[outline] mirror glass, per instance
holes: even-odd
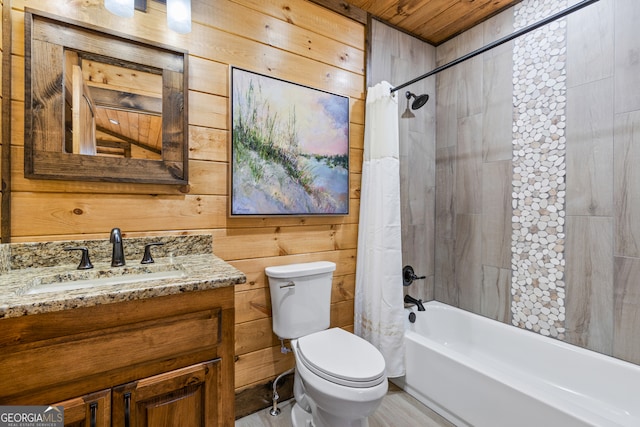
[[[47,14],[26,9],[25,20],[25,177],[42,179],[80,179],[87,180],[184,184],[188,183],[187,170],[186,52],[150,44],[146,41],[134,40]]]
[[[162,69],[144,70],[134,64],[118,64],[110,59],[71,50],[65,50],[65,88],[64,92],[65,106],[65,152],[77,154],[162,160]]]

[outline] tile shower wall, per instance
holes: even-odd
[[[405,90],[398,91],[398,118],[402,115],[407,106],[405,94],[407,89],[419,95],[425,93],[430,95],[430,101],[419,110],[413,111],[415,118],[399,118],[400,164],[402,239],[402,251],[403,263],[412,265],[418,275],[425,275],[427,279],[418,281],[404,290],[413,296],[425,300],[434,300],[434,219],[433,214],[435,202],[435,78],[430,78],[410,86]],[[384,80],[397,85],[409,80],[435,67],[435,48],[428,44],[377,21],[373,19],[371,29],[371,53],[368,77],[368,87]]]
[[[436,123],[435,298],[482,315],[526,328],[635,363],[640,363],[640,343],[635,332],[640,329],[640,168],[640,41],[635,31],[640,18],[640,3],[636,0],[601,0],[544,29],[542,38],[510,42],[438,75]],[[527,19],[540,19],[537,0],[526,0],[437,48],[436,53],[438,66],[513,31]],[[578,0],[544,1],[545,15],[574,3]]]
[[[504,322],[510,321],[512,181],[512,62],[513,43],[509,42],[437,75],[436,148],[436,209],[435,296],[437,300]],[[513,11],[507,11],[496,16],[438,47],[436,52],[438,65],[442,65],[513,31]]]

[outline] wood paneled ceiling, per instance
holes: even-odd
[[[436,46],[476,25],[503,10],[520,2],[522,0],[350,0],[341,3],[346,3],[368,12],[380,20],[415,36]]]

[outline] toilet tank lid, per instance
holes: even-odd
[[[265,268],[265,272],[267,276],[275,278],[289,278],[307,276],[332,272],[336,269],[336,264],[328,261],[318,261],[316,262],[302,263],[268,267]]]

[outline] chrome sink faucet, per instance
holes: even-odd
[[[122,237],[120,228],[112,228],[110,236],[110,241],[113,245],[111,267],[125,266],[125,262]]]

